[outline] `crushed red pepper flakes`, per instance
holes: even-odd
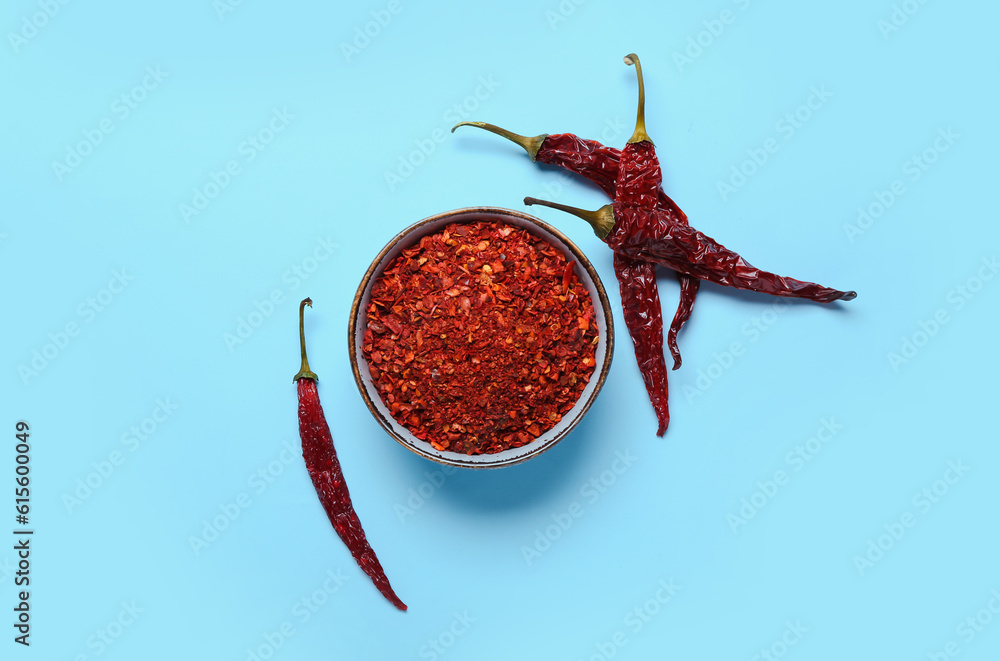
[[[392,416],[416,436],[438,449],[470,454],[492,453],[528,444],[553,427],[574,406],[593,374],[598,336],[594,307],[588,292],[561,250],[525,229],[503,223],[481,221],[449,225],[440,232],[424,237],[393,260],[373,284],[362,348],[375,386]]]

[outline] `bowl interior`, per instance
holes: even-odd
[[[462,467],[479,468],[498,467],[517,463],[545,451],[566,436],[585,414],[606,380],[613,353],[613,322],[607,295],[596,271],[578,247],[559,231],[533,216],[512,210],[490,207],[478,207],[445,212],[420,221],[397,235],[380,253],[364,275],[353,303],[349,326],[350,358],[355,380],[369,409],[384,429],[401,444],[420,455],[437,462]],[[382,400],[372,381],[368,365],[362,354],[362,344],[367,322],[367,311],[374,282],[388,264],[404,250],[418,242],[422,237],[443,230],[449,223],[466,223],[476,221],[498,221],[525,229],[556,246],[570,259],[575,260],[575,272],[590,294],[594,307],[599,339],[595,354],[595,370],[577,402],[554,427],[526,445],[491,454],[473,455],[435,449],[430,443],[418,439],[405,427],[394,419]]]

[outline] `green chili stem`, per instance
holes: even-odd
[[[596,235],[603,241],[612,232],[615,222],[612,205],[606,205],[594,211],[586,210],[530,197],[524,198],[524,204],[530,206],[535,204],[552,208],[573,214],[588,222],[594,230]]]
[[[635,66],[638,79],[638,104],[636,126],[633,134],[627,143],[652,142],[645,130],[644,111],[645,98],[643,77],[640,63],[637,55],[632,53],[624,57],[625,64]]]
[[[305,306],[312,306],[312,302],[309,297],[301,301],[299,311],[299,325],[300,337],[301,359],[301,369],[295,376],[293,380],[297,382],[299,379],[306,378],[316,381],[318,378],[316,374],[311,371],[308,363],[306,349],[304,329],[304,310]]]
[[[491,132],[506,138],[522,147],[528,154],[532,161],[536,160],[537,154],[548,134],[544,134],[532,137],[526,137],[488,123],[480,122],[465,121],[457,124],[450,130],[453,132],[460,126],[474,126]]]

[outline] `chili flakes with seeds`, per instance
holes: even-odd
[[[598,336],[592,299],[562,251],[525,229],[503,223],[480,221],[448,225],[443,231],[424,237],[393,260],[373,284],[362,348],[375,386],[393,417],[416,436],[438,449],[473,455],[498,452],[530,443],[555,425],[574,406],[595,370]]]

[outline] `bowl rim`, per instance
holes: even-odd
[[[355,382],[368,410],[386,433],[402,446],[422,457],[441,464],[465,468],[498,468],[518,464],[546,452],[568,435],[585,415],[599,394],[609,374],[614,352],[614,338],[613,315],[607,293],[594,266],[580,248],[561,231],[538,218],[518,210],[489,206],[475,206],[441,212],[418,221],[399,232],[380,250],[364,273],[353,299],[348,324],[349,359]],[[361,302],[379,266],[389,252],[428,225],[445,221],[462,222],[462,216],[484,216],[516,218],[556,237],[566,246],[591,279],[598,294],[597,307],[601,308],[606,328],[606,348],[603,364],[594,367],[597,375],[594,389],[573,421],[557,435],[543,444],[518,456],[494,462],[484,461],[463,461],[458,457],[482,457],[490,455],[466,455],[462,453],[446,451],[428,451],[400,436],[379,411],[368,390],[360,370],[360,358],[357,348],[358,324],[367,314],[361,310]]]

